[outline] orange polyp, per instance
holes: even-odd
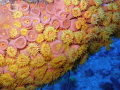
[[[1,47],[5,47],[5,43],[3,43],[2,42]]]

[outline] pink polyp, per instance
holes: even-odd
[[[59,54],[63,52],[64,48],[63,45],[58,52],[56,49],[56,47],[58,44],[62,44],[62,42],[58,40],[56,40],[50,43],[52,53],[57,54]]]
[[[26,17],[27,14],[28,16],[29,14],[29,4],[27,3],[23,3],[20,5],[20,9]],[[25,7],[27,8],[24,8]]]
[[[66,17],[66,12],[63,10],[61,10],[58,14],[58,18],[61,19],[65,19]]]
[[[20,49],[24,48],[26,45],[26,38],[23,36],[21,36],[16,39],[15,40],[15,46]]]
[[[1,12],[5,14],[6,13],[8,12],[8,7],[5,5],[4,5],[0,7]]]
[[[50,25],[56,27],[54,28],[58,28],[60,25],[60,23],[58,19],[57,18],[53,18],[50,22]],[[56,21],[56,25],[52,24],[55,22],[53,21]]]
[[[70,20],[66,18],[67,19],[62,20],[60,23],[60,27],[66,29],[70,27],[71,23],[71,21]]]
[[[40,10],[37,8],[32,8],[30,12],[30,16],[33,17],[39,17],[40,15]]]
[[[30,29],[31,28],[33,23],[33,19],[29,16],[24,16],[21,21],[22,21],[23,28],[24,26],[25,28]],[[29,22],[27,25],[25,22],[25,20],[28,20]]]
[[[54,4],[56,9],[64,9],[65,7],[64,0],[54,0]]]
[[[6,49],[8,45],[8,41],[6,40],[0,40],[0,50],[6,50]]]
[[[41,21],[43,24],[44,25],[49,23],[50,19],[50,15],[46,13],[43,13],[41,16]],[[47,17],[47,20],[44,20],[44,17]]]
[[[55,6],[52,4],[48,4],[46,7],[46,9],[47,13],[52,14],[56,13],[55,12]]]
[[[76,21],[79,21],[76,19],[72,19],[71,21],[70,30],[75,31],[79,30],[76,28],[76,23],[75,25]]]
[[[3,28],[1,28],[0,31],[0,39],[9,39],[9,33],[7,29]]]
[[[37,35],[35,31],[36,30],[30,30],[27,32],[26,39],[30,42],[32,42],[36,40],[37,36]]]
[[[41,11],[45,10],[46,6],[46,4],[44,4],[41,2],[40,1],[39,6],[40,11]]]

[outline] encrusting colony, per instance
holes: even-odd
[[[33,90],[41,86],[42,87],[47,84],[56,80],[60,77],[64,75],[67,71],[72,69],[72,67],[78,66],[74,63],[79,61],[79,64],[83,65],[90,54],[94,54],[104,45],[108,51],[112,42],[112,36],[120,38],[120,0],[46,0],[44,5],[44,2],[35,3],[31,3],[22,1],[18,0],[19,1],[15,1],[14,8],[11,8],[11,5],[9,3],[0,6],[0,86],[1,90]]]

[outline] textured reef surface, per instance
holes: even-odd
[[[25,0],[23,1],[19,0],[13,1],[15,0],[5,0],[0,3],[0,86],[1,90],[32,90],[43,87],[47,84],[51,85],[55,83],[66,73],[71,69],[74,71],[76,70],[78,65],[83,65],[89,57],[89,55],[94,54],[99,51],[102,46],[105,46],[105,50],[109,50],[113,41],[111,36],[120,37],[120,0],[45,0]],[[74,81],[74,77],[72,80]]]

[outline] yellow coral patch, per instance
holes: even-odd
[[[78,5],[80,1],[78,0],[72,0],[72,4],[74,5]]]
[[[72,63],[76,62],[74,61],[78,59],[78,55],[79,55],[78,51],[74,49],[71,49],[68,53],[68,58],[69,58],[68,62]]]
[[[38,34],[37,39],[36,37],[36,41],[39,45],[43,40],[44,42],[44,35],[42,34]]]
[[[0,66],[4,66],[5,62],[5,59],[3,55],[1,53],[0,56]]]
[[[81,0],[80,5],[81,12],[82,10],[86,10],[88,4],[88,0]]]
[[[28,30],[26,28],[22,28],[24,29],[20,30],[21,35],[26,36]]]
[[[31,67],[40,67],[44,65],[46,63],[43,57],[41,56],[42,57],[37,57],[33,59],[30,63]]]
[[[31,55],[35,56],[38,52],[39,51],[39,47],[34,43],[29,43],[27,48],[27,52]]]
[[[77,17],[81,15],[81,13],[80,8],[76,7],[75,7],[73,8],[72,9],[72,15],[75,17]]]
[[[19,27],[19,29],[22,25],[20,21],[15,21],[14,20],[13,25]]]
[[[52,60],[50,63],[51,67],[54,68],[58,68],[65,64],[66,60],[66,56],[65,55],[61,55],[57,57],[56,57],[53,59]]]
[[[0,76],[3,86],[7,86],[5,87],[12,85],[14,82],[14,78],[11,77],[9,73],[4,73],[6,74],[1,74],[1,76]]]
[[[13,12],[13,18],[15,19],[19,18],[23,16],[23,13],[20,11],[15,11],[17,12]]]
[[[42,24],[40,23],[39,23],[35,25],[35,29],[38,33],[42,32],[44,28]]]
[[[17,58],[17,61],[16,61],[19,67],[25,66],[29,63],[30,59],[30,58],[23,53],[21,54],[19,54]]]
[[[18,32],[16,28],[11,28],[9,32],[10,33],[10,37],[13,38],[17,36]]]
[[[61,40],[63,40],[63,42],[69,45],[69,44],[73,43],[73,32],[71,30],[67,30],[65,31],[64,31],[61,37]]]
[[[51,50],[50,45],[46,43],[42,43],[40,50],[41,52],[40,53],[45,57],[46,57],[51,55]]]
[[[11,57],[15,57],[17,53],[17,50],[15,49],[11,46],[10,45],[7,49],[7,52],[6,50],[7,55],[9,55]]]
[[[27,65],[27,67],[19,68],[16,74],[17,78],[22,79],[27,77],[30,73],[30,69]]]
[[[71,0],[64,0],[64,4],[67,6],[70,6],[71,4]]]
[[[15,73],[17,72],[18,68],[18,66],[16,65],[9,65],[8,68],[9,71]]]
[[[51,41],[55,40],[56,36],[56,31],[57,33],[56,29],[53,28],[55,27],[48,26],[43,33],[44,37],[46,41]]]
[[[5,59],[6,65],[10,65],[14,64],[16,60],[12,58],[7,58]]]

